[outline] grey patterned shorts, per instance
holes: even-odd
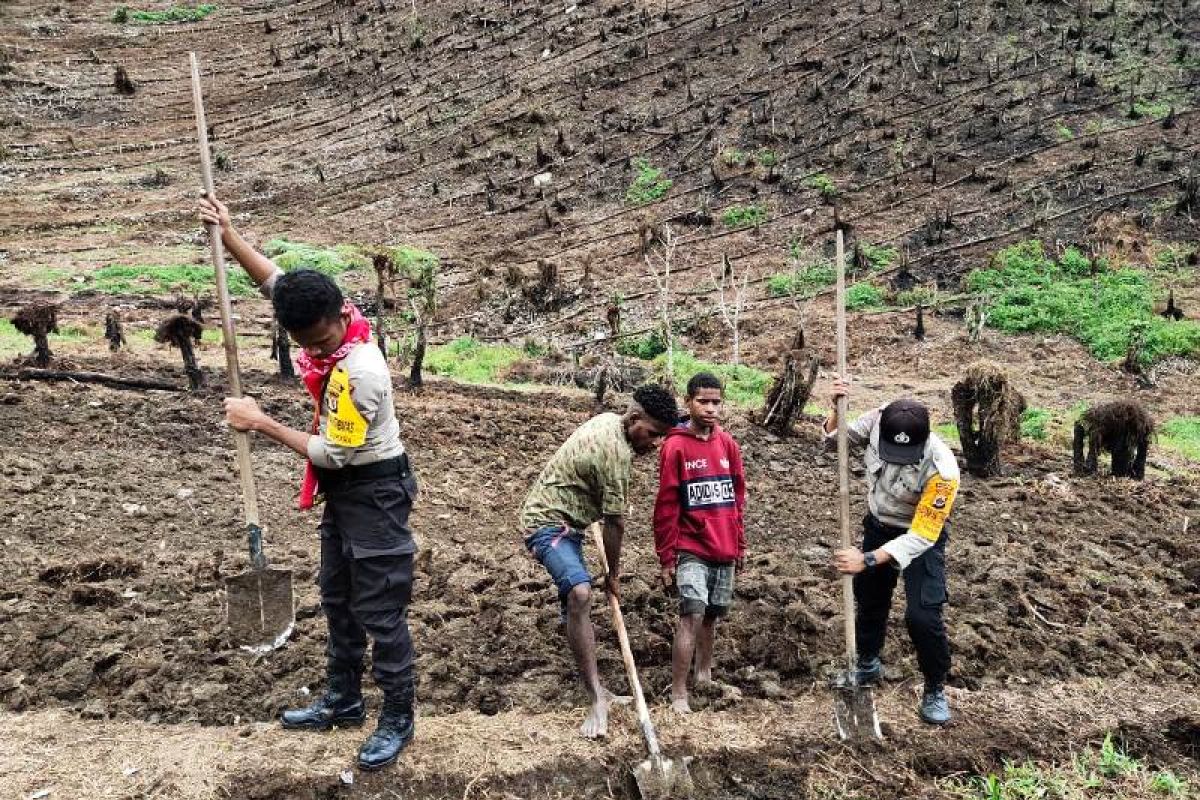
[[[676,565],[676,583],[680,597],[680,613],[684,615],[702,614],[711,618],[724,616],[732,605],[734,584],[735,567],[734,563],[719,563],[706,561],[686,552],[679,552]]]

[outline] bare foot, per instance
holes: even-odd
[[[711,669],[702,671],[697,669],[695,673],[695,679],[697,683],[710,684],[713,682],[711,671]]]
[[[606,689],[602,689],[600,695],[594,703],[591,711],[580,728],[580,734],[584,737],[590,739],[605,737],[607,733],[608,715],[609,707],[614,704],[624,705],[632,702],[632,697],[615,695]]]
[[[685,715],[692,713],[687,697],[683,697],[672,700],[670,707],[672,711],[678,714]]]

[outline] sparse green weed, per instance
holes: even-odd
[[[465,335],[444,345],[430,347],[425,355],[424,367],[429,373],[471,383],[496,383],[501,381],[505,372],[515,364],[525,359],[527,355],[521,347],[487,344]]]
[[[861,282],[849,286],[846,291],[846,308],[850,310],[858,310],[879,307],[884,305],[884,295],[881,289],[869,283]]]
[[[626,201],[636,205],[643,205],[660,199],[665,196],[672,186],[674,181],[664,177],[664,171],[655,167],[645,158],[636,158],[633,163],[636,173],[633,181],[626,193]]]
[[[758,205],[743,206],[735,205],[726,209],[722,214],[722,221],[725,226],[731,228],[738,228],[752,226],[756,227],[766,222],[768,215],[766,209]]]
[[[214,4],[200,4],[193,7],[185,6],[172,6],[164,10],[150,11],[132,9],[126,6],[119,6],[113,13],[111,20],[116,23],[155,24],[163,24],[193,22],[201,21],[217,10],[218,6]]]
[[[90,289],[100,292],[116,294],[165,294],[182,292],[188,294],[198,294],[207,291],[215,291],[215,279],[212,266],[203,265],[114,265],[103,267],[91,273],[88,281],[72,286],[76,290]],[[244,272],[239,269],[227,271],[229,292],[234,295],[251,295],[256,290]]]
[[[810,176],[804,180],[804,185],[808,188],[817,191],[823,199],[830,201],[836,197],[838,193],[837,187],[834,181],[825,173],[818,173],[818,174]]]
[[[743,365],[735,365],[698,360],[691,352],[676,350],[673,355],[673,362],[676,387],[680,394],[685,393],[687,381],[696,373],[702,371],[711,372],[721,379],[725,386],[724,395],[725,400],[732,404],[745,407],[755,407],[761,405],[772,380],[772,376],[767,372]],[[666,357],[665,352],[654,360],[655,368],[660,371],[665,371]]]
[[[335,278],[345,272],[358,269],[364,269],[368,264],[368,260],[358,248],[351,245],[339,245],[329,248],[302,242],[295,242],[280,238],[268,241],[263,250],[282,270],[289,271],[297,269],[313,269]],[[403,248],[392,248],[397,251]]]

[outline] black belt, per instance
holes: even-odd
[[[389,478],[407,479],[411,474],[410,464],[407,452],[396,457],[366,464],[348,466],[338,469],[315,468],[320,489],[324,492],[337,490],[343,488],[351,483]]]

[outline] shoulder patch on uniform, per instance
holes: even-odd
[[[349,374],[345,368],[339,365],[331,372],[325,398],[328,416],[326,436],[330,443],[343,447],[360,447],[365,443],[368,426],[367,422],[354,404]]]

